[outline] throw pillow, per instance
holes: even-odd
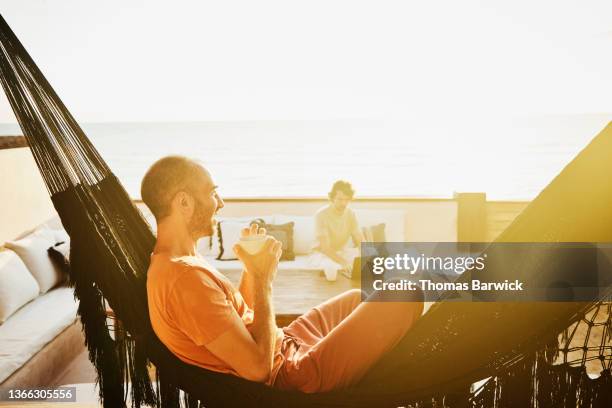
[[[385,231],[385,224],[383,223],[378,224],[362,228],[363,233],[364,237],[367,242],[386,242]]]
[[[60,270],[54,266],[47,253],[47,249],[56,244],[56,235],[52,230],[42,229],[34,232],[19,240],[6,242],[5,246],[17,253],[32,275],[37,282],[41,293],[44,293],[59,283],[63,281],[64,276]]]
[[[282,243],[282,251],[281,260],[295,260],[294,245],[293,241],[294,233],[294,222],[290,222],[283,224],[268,224],[262,219],[257,219],[252,222],[265,229],[267,234],[273,237]]]
[[[57,229],[53,230],[52,228],[52,233],[54,234],[56,243],[60,243],[64,242],[67,244],[68,250],[69,252],[70,241],[70,237],[67,232],[63,229]]]
[[[38,296],[40,289],[38,284],[21,259],[15,252],[8,250],[0,250],[0,325],[16,311],[31,300]]]
[[[385,223],[385,238],[387,242],[404,242],[405,238],[405,233],[404,229],[405,223],[405,212],[401,210],[386,210],[364,209],[355,209],[354,211],[360,226],[370,226]]]
[[[281,215],[277,215],[275,218],[275,224],[286,224],[290,222],[294,222],[293,235],[293,247],[295,255],[303,255],[311,253],[316,243],[315,224],[313,216]]]
[[[48,255],[55,267],[59,269],[64,275],[64,281],[69,276],[70,270],[70,265],[69,261],[70,249],[68,242],[60,242],[50,247],[47,250]]]

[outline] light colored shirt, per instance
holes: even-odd
[[[227,278],[199,257],[171,258],[162,254],[153,254],[151,260],[147,280],[149,314],[154,332],[167,347],[184,362],[214,371],[238,375],[235,370],[208,350],[206,345],[240,322],[249,329],[253,321],[254,313],[248,306],[240,293]],[[273,375],[277,372],[282,360],[279,353],[283,338],[282,329],[277,332],[276,354]],[[234,313],[239,319],[233,318]],[[269,382],[274,379],[272,374]]]
[[[343,249],[352,235],[359,235],[359,226],[354,212],[351,208],[346,208],[343,214],[338,214],[331,204],[318,210],[315,216],[315,229],[317,238],[320,242],[321,237],[326,236],[331,248],[336,251]]]

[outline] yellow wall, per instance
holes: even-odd
[[[0,182],[0,245],[45,222],[55,214],[49,195],[35,163],[29,148],[17,148],[0,150],[0,174],[2,178]]]

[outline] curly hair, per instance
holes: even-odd
[[[342,192],[348,196],[352,199],[355,195],[355,191],[351,183],[345,180],[337,180],[333,185],[331,190],[328,194],[329,199],[333,199],[338,192]]]

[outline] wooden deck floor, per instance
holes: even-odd
[[[273,285],[273,297],[275,312],[277,316],[277,325],[281,327],[285,326],[298,316],[304,313],[322,302],[348,290],[355,288],[360,288],[360,282],[356,280],[351,280],[339,274],[337,281],[333,282],[327,281],[322,272],[304,271],[292,271],[283,273],[279,272],[277,275]],[[226,275],[237,287],[240,277],[240,272],[228,272]]]

